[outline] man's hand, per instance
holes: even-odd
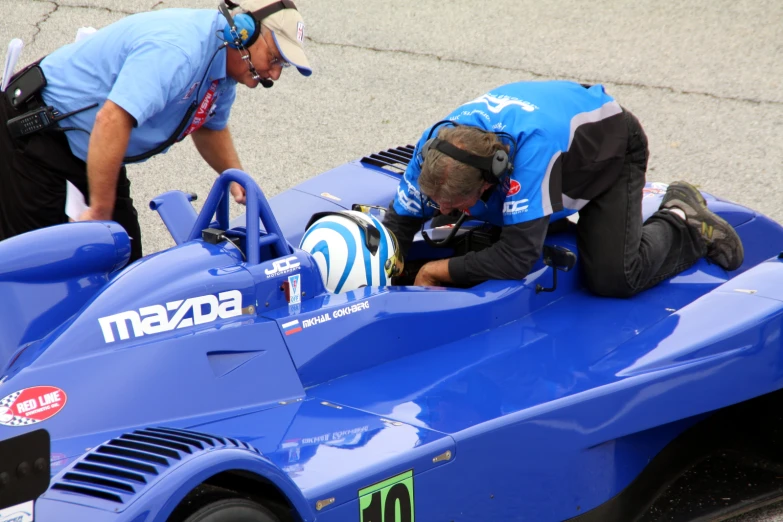
[[[100,212],[89,207],[86,211],[79,215],[77,221],[104,221],[111,220],[112,213]]]
[[[244,188],[236,182],[232,182],[230,187],[230,191],[236,203],[244,205],[246,204],[246,192]]]
[[[419,271],[414,282],[414,286],[439,286],[452,281],[448,269],[448,259],[441,260],[433,261],[424,265]]]

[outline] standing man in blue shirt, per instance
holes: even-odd
[[[740,238],[729,224],[709,210],[700,192],[686,182],[671,183],[658,211],[642,224],[642,198],[649,152],[647,138],[638,120],[606,93],[602,85],[587,86],[565,81],[515,83],[499,87],[457,108],[444,120],[424,131],[383,222],[395,234],[404,254],[424,221],[439,211],[446,215],[457,209],[502,228],[498,242],[483,250],[425,264],[416,276],[415,285],[471,285],[490,279],[523,279],[540,256],[549,223],[579,211],[577,242],[579,258],[588,288],[602,296],[629,297],[688,268],[703,256],[727,270],[736,270],[744,261]]]
[[[100,30],[87,39],[62,47],[38,63],[46,84],[25,100],[14,100],[12,91],[0,96],[0,185],[0,240],[32,230],[69,221],[65,213],[66,181],[70,181],[86,196],[89,207],[77,220],[116,220],[131,235],[131,261],[142,257],[140,229],[124,165],[145,160],[156,154],[166,152],[170,146],[190,135],[201,156],[218,174],[229,168],[242,168],[227,123],[238,83],[254,88],[260,83],[269,88],[290,64],[307,77],[312,72],[303,50],[304,23],[292,0],[249,0],[234,4],[228,1],[218,10],[168,9],[132,15]],[[43,107],[50,107],[62,116],[75,112],[47,129],[28,134],[6,121]],[[244,190],[235,183],[230,190],[236,202],[245,203]],[[17,74],[13,81],[36,70],[29,68]]]

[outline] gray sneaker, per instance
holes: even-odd
[[[706,200],[696,188],[684,181],[676,181],[669,185],[659,209],[679,208],[686,214],[686,223],[698,233],[704,241],[707,248],[707,258],[728,271],[735,270],[741,266],[744,258],[744,249],[740,238],[731,225],[707,208]]]

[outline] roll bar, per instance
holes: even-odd
[[[203,230],[210,227],[213,217],[217,219],[218,225],[221,230],[229,231],[229,210],[230,184],[235,181],[246,190],[246,252],[248,265],[255,265],[260,263],[260,250],[262,246],[270,245],[278,257],[291,254],[292,250],[285,239],[266,198],[257,183],[246,173],[238,169],[228,169],[217,178],[191,230],[187,240],[200,239]],[[265,230],[262,236],[259,224],[259,219]]]

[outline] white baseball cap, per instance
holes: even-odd
[[[283,59],[295,66],[302,75],[307,76],[312,75],[312,70],[304,52],[305,25],[302,17],[291,0],[240,0],[235,2],[241,9],[251,14],[254,18],[273,32],[273,37]]]

